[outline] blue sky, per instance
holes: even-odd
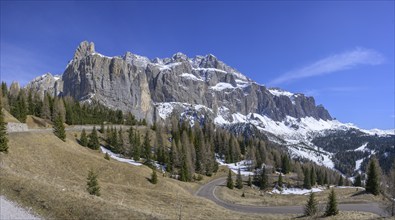
[[[151,58],[160,57],[168,57],[179,51],[191,57],[211,53],[223,61],[259,83],[282,88],[294,92],[301,92],[315,97],[317,104],[323,104],[330,112],[332,116],[343,122],[351,122],[363,128],[374,128],[389,129],[395,127],[394,78],[394,1],[326,1],[280,1],[245,2],[241,1],[198,1],[186,2],[174,1],[126,2],[86,1],[82,2],[72,1],[53,2],[45,1],[1,1],[1,49],[1,80],[9,83],[16,80],[23,84],[46,72],[61,75],[80,41],[86,40],[95,42],[96,51],[109,56],[121,55],[128,51]]]

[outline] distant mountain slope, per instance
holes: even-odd
[[[267,135],[270,140],[287,146],[292,157],[301,157],[332,168],[336,168],[349,175],[355,173],[351,168],[357,166],[355,160],[361,160],[362,156],[358,154],[346,163],[343,158],[346,151],[360,147],[363,139],[370,137],[376,141],[369,141],[370,149],[379,149],[383,141],[390,143],[395,137],[395,130],[386,131],[376,130],[369,131],[361,129],[351,124],[345,124],[333,119],[327,110],[321,105],[317,106],[313,97],[309,97],[299,93],[295,94],[278,88],[268,88],[253,81],[235,69],[227,65],[212,54],[190,58],[181,53],[176,53],[170,58],[156,58],[151,60],[145,57],[127,52],[122,56],[109,57],[96,52],[94,44],[84,41],[79,45],[61,77],[46,74],[34,80],[26,86],[42,93],[46,91],[54,95],[71,96],[82,102],[96,101],[111,108],[120,109],[126,112],[131,112],[139,119],[145,118],[149,123],[165,121],[173,114],[180,116],[183,120],[188,120],[191,124],[208,120],[233,131],[254,126],[258,131]],[[359,132],[358,141],[344,145],[344,143],[336,142],[336,146],[322,144],[330,142],[331,135],[337,135],[345,140],[352,131]],[[384,158],[384,154],[390,156],[388,160],[394,156],[387,151],[377,151],[379,158]],[[373,138],[377,135],[384,138]],[[363,158],[367,159],[366,154]]]

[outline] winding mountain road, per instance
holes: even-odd
[[[265,207],[261,206],[254,206],[235,204],[224,201],[217,197],[215,193],[217,187],[225,185],[226,178],[219,178],[208,183],[202,186],[195,194],[195,195],[206,198],[227,209],[234,211],[250,213],[254,213],[281,214],[303,214],[303,206],[269,206]],[[376,214],[384,217],[388,216],[386,212],[382,209],[378,203],[362,203],[360,204],[339,204],[338,206],[339,210],[346,211],[357,211],[368,212]]]

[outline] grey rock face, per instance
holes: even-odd
[[[54,76],[50,73],[47,73],[43,75],[38,77],[37,77],[33,80],[27,84],[25,88],[30,89],[33,91],[38,93],[42,99],[44,98],[44,94],[47,93],[51,95],[52,96],[57,96],[62,95],[63,91],[63,82],[61,78],[61,76]]]
[[[252,113],[258,113],[279,121],[283,119],[288,115],[297,118],[309,116],[319,119],[327,120],[332,118],[323,106],[316,106],[314,98],[307,97],[302,94],[284,95],[274,94],[263,85],[259,85],[236,70],[228,66],[211,54],[206,56],[198,56],[192,59],[181,53],[177,53],[170,58],[149,60],[148,58],[127,52],[124,56],[108,57],[95,52],[94,43],[82,42],[77,49],[73,58],[63,74],[61,81],[56,81],[51,88],[53,82],[50,77],[39,86],[33,83],[30,87],[39,88],[39,91],[53,88],[57,95],[61,90],[63,95],[69,95],[81,101],[94,100],[109,107],[119,109],[125,112],[131,112],[138,118],[146,118],[150,123],[159,119],[155,103],[173,102],[203,105],[213,110],[212,116],[217,115],[219,107],[226,107],[230,113],[238,112],[245,115]]]

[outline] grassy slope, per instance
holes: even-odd
[[[1,109],[3,112],[4,116],[4,120],[6,123],[11,122],[16,123],[20,123],[20,121],[18,120],[7,111],[5,109]]]
[[[193,196],[193,192],[199,185],[195,183],[184,183],[159,175],[159,182],[156,186],[147,181],[151,174],[151,170],[144,166],[138,167],[112,160],[108,161],[103,158],[103,154],[80,146],[76,143],[73,133],[69,133],[66,143],[59,140],[51,133],[27,133],[9,133],[9,154],[0,154],[0,170],[1,194],[26,206],[32,206],[37,213],[45,217],[68,219],[125,219],[148,218],[178,218],[179,208],[182,203],[182,219],[189,219],[193,218],[208,219],[219,218],[223,219],[256,218],[278,219],[279,217],[286,218],[291,216],[249,215],[228,211],[207,200]],[[90,196],[86,191],[86,178],[90,167],[99,173],[99,181],[101,188],[101,197]]]

